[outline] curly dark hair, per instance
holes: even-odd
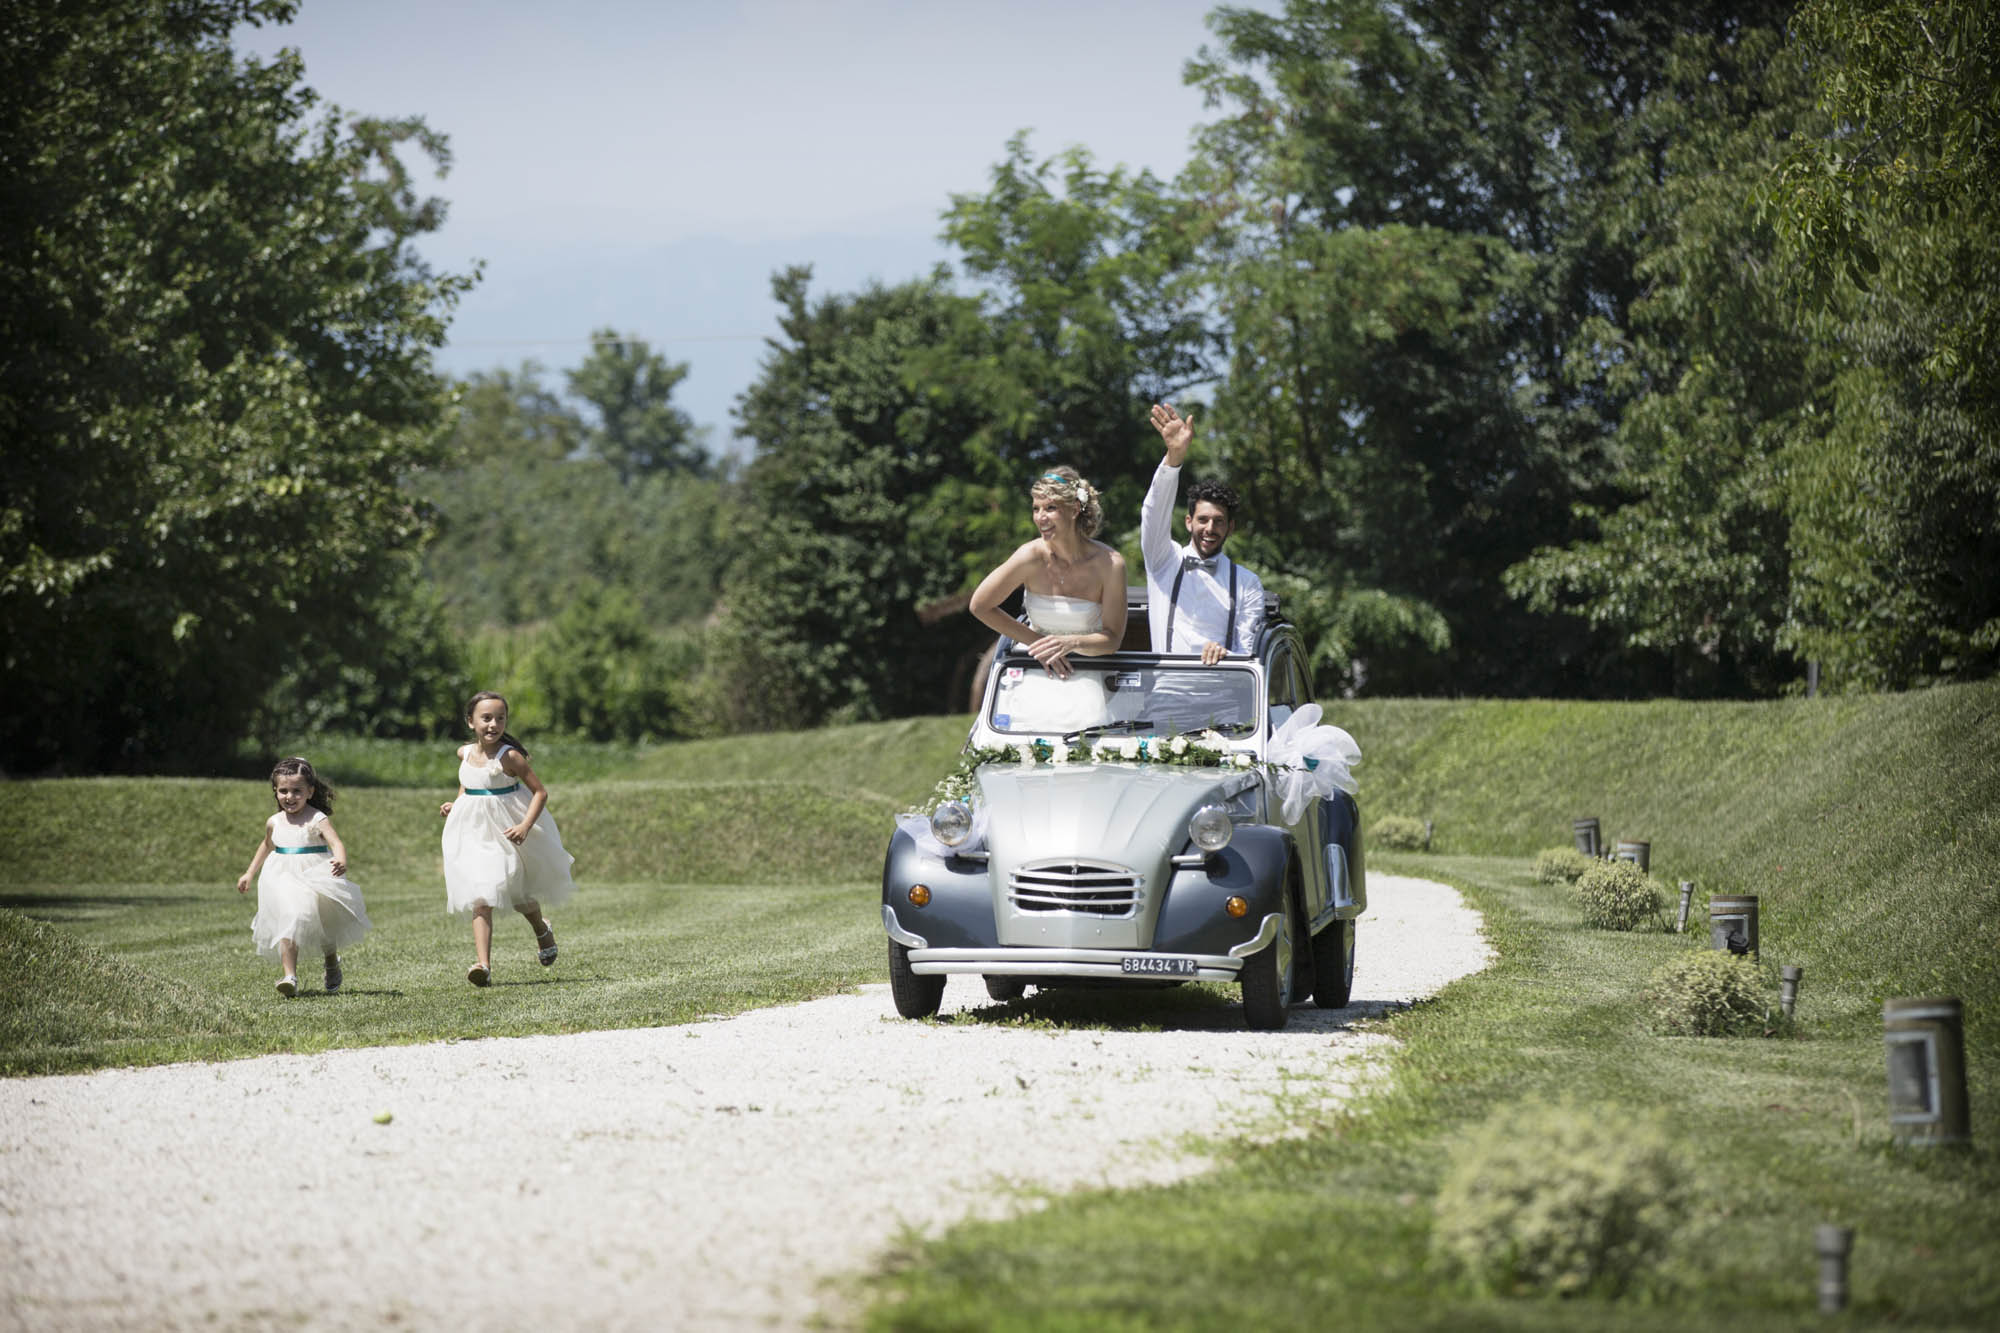
[[[1200,503],[1208,502],[1223,508],[1231,524],[1235,523],[1240,500],[1238,492],[1232,487],[1216,479],[1203,479],[1190,487],[1187,496],[1187,511],[1191,516]]]

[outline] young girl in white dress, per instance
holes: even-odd
[[[442,840],[448,912],[472,917],[476,961],[466,975],[473,986],[487,986],[491,975],[492,914],[497,907],[520,912],[535,936],[541,966],[552,966],[559,954],[551,922],[542,914],[545,907],[559,905],[573,895],[572,858],[564,848],[553,817],[544,812],[550,794],[534,772],[519,741],[507,731],[508,705],[498,693],[480,692],[467,704],[466,721],[476,739],[459,749],[459,795],[438,808],[445,822]]]
[[[258,890],[258,907],[251,929],[258,954],[279,959],[284,972],[275,987],[287,999],[298,993],[297,965],[300,952],[324,955],[324,989],[329,995],[339,991],[344,977],[337,951],[360,940],[370,928],[360,889],[348,879],[346,850],[330,819],[334,792],[303,757],[280,759],[270,776],[278,812],[267,819],[264,835],[245,873],[236,881],[238,893],[246,893],[254,877]]]
[[[1023,645],[1043,667],[1046,675],[1017,683],[1009,694],[1013,727],[1067,732],[1106,721],[1106,698],[1102,683],[1094,674],[1076,675],[1068,663],[1069,655],[1100,656],[1118,650],[1127,620],[1125,560],[1114,548],[1093,539],[1103,520],[1100,496],[1072,467],[1063,466],[1040,475],[1031,487],[1032,514],[1039,536],[1026,543],[986,577],[972,594],[971,611],[982,623]],[[1023,589],[1028,625],[1008,616],[999,608],[1018,586]]]

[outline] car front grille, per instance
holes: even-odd
[[[1128,867],[1071,860],[1043,861],[1018,868],[1009,878],[1008,897],[1017,910],[1024,912],[1072,912],[1111,918],[1134,916],[1143,898],[1142,878]]]

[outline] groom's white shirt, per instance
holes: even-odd
[[[1208,641],[1223,643],[1228,653],[1251,654],[1264,618],[1265,594],[1257,575],[1218,553],[1213,572],[1198,568],[1183,570],[1183,558],[1197,554],[1191,544],[1175,544],[1170,536],[1170,523],[1179,494],[1180,468],[1162,462],[1156,470],[1142,505],[1140,539],[1148,586],[1148,622],[1153,651],[1199,654]],[[1232,567],[1236,575],[1236,614],[1233,634],[1229,632],[1230,579]],[[1167,624],[1177,575],[1180,579],[1179,597],[1173,614],[1172,643],[1167,643]]]

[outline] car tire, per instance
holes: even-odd
[[[1351,919],[1342,919],[1334,922],[1312,939],[1312,951],[1314,966],[1314,1002],[1320,1009],[1336,1009],[1348,1007],[1351,997],[1356,938],[1356,923]]]
[[[1294,970],[1294,914],[1287,903],[1277,936],[1271,944],[1245,960],[1241,973],[1242,1000],[1247,1028],[1258,1031],[1275,1031],[1284,1029],[1288,1018]]]
[[[911,969],[908,948],[891,940],[889,946],[890,983],[895,1007],[900,1016],[910,1019],[934,1017],[940,1008],[947,977],[943,975],[928,976],[915,974]]]
[[[989,975],[982,978],[987,993],[991,999],[997,1002],[1007,1002],[1019,999],[1025,994],[1028,983],[1021,978]]]

